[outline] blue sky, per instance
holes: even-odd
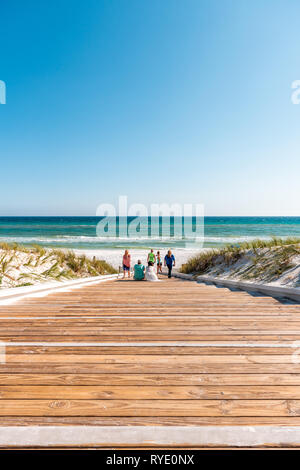
[[[291,83],[300,78],[300,1],[294,0],[88,0],[15,1],[1,3],[1,44],[0,77],[7,85],[7,103],[0,106],[0,129],[1,181],[0,215],[94,215],[99,203],[115,201],[119,194],[129,195],[129,202],[149,204],[153,202],[204,203],[206,215],[300,215],[300,107],[291,103]]]

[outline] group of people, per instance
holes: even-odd
[[[162,266],[163,264],[161,255],[159,250],[155,255],[153,248],[148,254],[147,261],[147,268],[143,265],[140,259],[138,261],[134,266],[134,280],[140,280],[159,281],[158,276],[159,273],[162,273]],[[172,269],[175,265],[175,258],[170,249],[164,257],[164,264],[168,269],[168,277],[171,278],[172,274]],[[131,262],[131,256],[128,250],[125,250],[123,257],[123,278],[125,278],[127,272],[129,278],[130,278]],[[155,264],[156,266],[156,273],[155,270]]]

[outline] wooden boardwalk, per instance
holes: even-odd
[[[255,439],[249,440],[249,445],[298,445],[300,441],[300,364],[294,342],[300,340],[300,305],[281,302],[276,299],[174,279],[163,278],[161,283],[138,282],[117,280],[84,287],[68,292],[57,292],[41,298],[26,298],[12,305],[0,306],[0,340],[6,344],[6,361],[0,365],[0,431],[5,426],[7,438],[0,438],[0,445],[35,445],[150,446],[210,446],[235,445],[235,434],[255,429]],[[36,432],[36,425],[41,431],[41,437],[32,440],[28,431],[25,444],[22,428]],[[285,432],[282,439],[268,434],[272,430],[276,433]],[[50,429],[55,429],[57,440],[53,439]],[[248,446],[246,438],[241,445]],[[224,429],[224,442],[220,432]]]

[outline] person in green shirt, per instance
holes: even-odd
[[[148,253],[147,263],[151,262],[154,266],[156,259],[156,257],[153,251],[153,250],[152,248],[149,254]]]
[[[145,276],[145,267],[141,262],[141,260],[138,260],[138,263],[134,265],[134,280],[143,280]]]

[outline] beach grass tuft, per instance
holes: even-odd
[[[295,271],[295,276],[291,275],[290,279],[293,279],[296,285],[299,281],[297,277],[299,275],[297,269],[300,265],[300,238],[294,238],[290,237],[285,239],[274,237],[270,240],[263,240],[259,239],[234,245],[228,245],[220,249],[209,249],[198,254],[187,261],[181,268],[182,273],[191,274],[208,274],[214,276],[230,277],[252,281],[274,282],[290,271]]]
[[[21,245],[5,243],[0,243],[0,288],[30,285],[51,280],[57,280],[72,279],[88,277],[109,274],[113,274],[117,272],[112,266],[105,261],[94,258],[90,259],[87,255],[77,255],[73,252],[56,249],[52,250],[36,245],[29,247],[24,247]]]

